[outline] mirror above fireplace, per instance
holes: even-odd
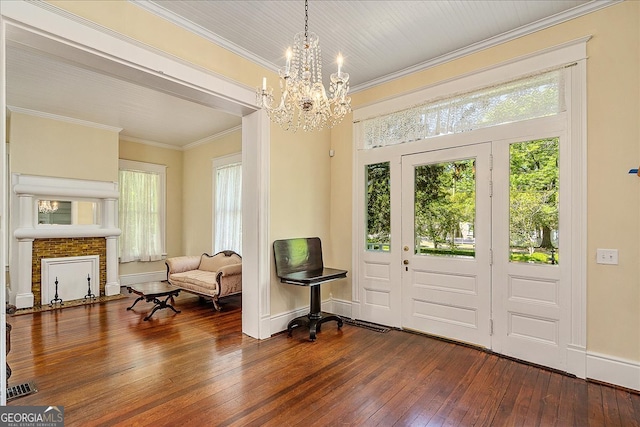
[[[37,200],[37,211],[38,225],[94,225],[100,223],[99,212],[99,204],[93,201],[65,200],[43,200]]]

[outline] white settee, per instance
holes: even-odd
[[[217,299],[230,295],[241,293],[242,289],[242,257],[234,251],[222,251],[212,256],[205,253],[200,256],[187,256],[171,257],[166,259],[167,271],[167,280],[172,285],[204,297],[211,298],[217,311],[221,310]]]

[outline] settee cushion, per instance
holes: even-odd
[[[200,270],[215,272],[219,271],[222,267],[237,264],[241,264],[242,260],[238,255],[234,254],[230,256],[226,256],[223,252],[221,252],[213,256],[209,256],[205,254],[201,255],[200,264],[198,268]]]
[[[217,272],[206,271],[198,269],[179,273],[175,273],[171,275],[171,281],[178,283],[180,287],[200,293],[215,295],[219,294],[217,287],[216,276]]]
[[[200,262],[200,256],[181,256],[177,257],[172,257],[165,260],[168,270],[168,272],[172,274],[189,271],[197,269]]]

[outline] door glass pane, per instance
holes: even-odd
[[[558,226],[559,188],[559,138],[551,138],[510,144],[510,261],[545,264],[558,264],[559,240]]]
[[[467,159],[451,162],[419,166],[415,168],[415,232],[414,253],[421,255],[456,257],[475,257],[475,245],[474,230],[476,209],[475,159]]]
[[[366,193],[366,249],[370,251],[381,251],[386,252],[390,251],[391,218],[390,211],[390,162],[384,162],[365,166],[365,181],[367,186]]]

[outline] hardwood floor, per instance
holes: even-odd
[[[180,314],[167,310],[157,311],[149,322],[142,321],[151,305],[141,301],[132,311],[126,311],[134,296],[98,305],[7,317],[13,327],[8,361],[13,371],[9,386],[34,380],[39,392],[12,400],[8,405],[64,405],[66,426],[171,426],[187,424],[193,426],[445,426],[640,426],[640,395],[544,370],[467,347],[401,331],[382,333],[346,324],[340,332],[333,322],[324,325],[315,343],[307,341],[308,333],[296,329],[291,339],[282,333],[262,342],[241,334],[240,298],[229,299],[219,313],[196,297],[183,293],[175,302]]]

